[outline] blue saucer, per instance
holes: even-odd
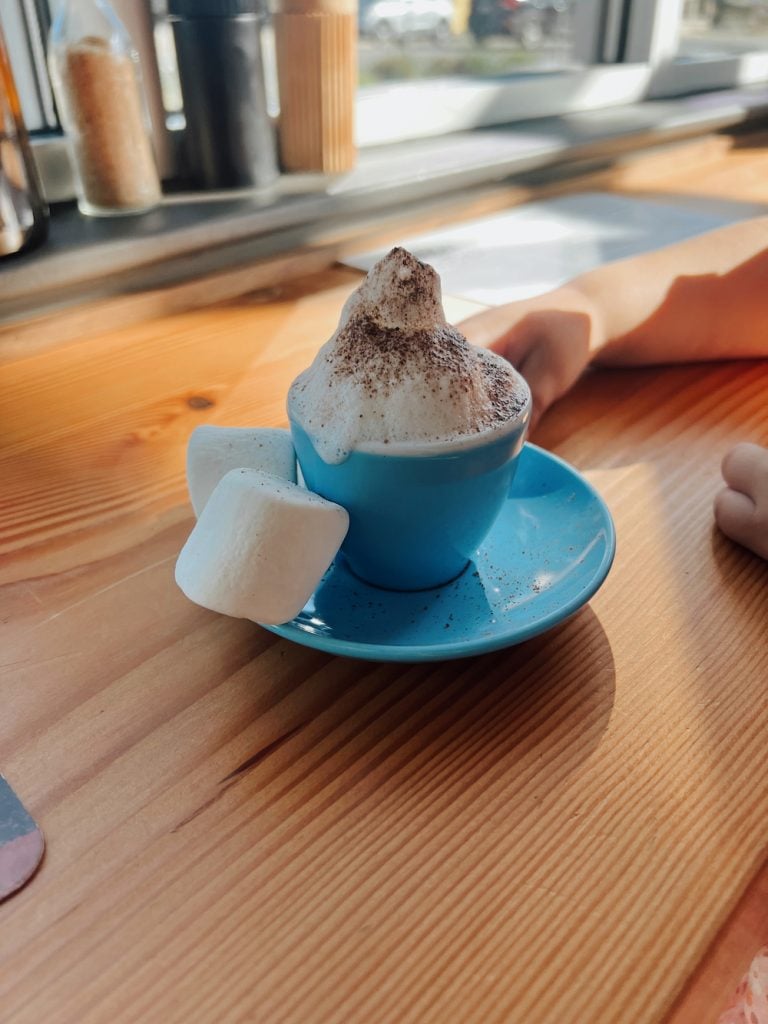
[[[449,659],[486,653],[527,640],[559,624],[588,602],[607,576],[615,553],[615,533],[611,516],[602,498],[573,467],[535,445],[525,444],[509,499],[475,559],[457,580],[438,588],[417,592],[388,591],[369,586],[350,573],[341,558],[333,564],[300,614],[290,622],[265,628],[292,641],[330,653],[370,660],[414,662]]]

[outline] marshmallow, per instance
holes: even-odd
[[[296,482],[296,460],[289,432],[281,429],[271,429],[227,428],[205,425],[196,428],[190,436],[187,452],[187,478],[190,497],[196,516],[200,515],[214,488],[228,471],[238,468],[256,469]]]
[[[277,476],[251,469],[236,469],[227,473],[214,489],[176,563],[176,583],[191,601],[214,611],[267,624],[278,624],[294,618],[303,608],[335,556],[348,530],[349,516],[344,508]]]

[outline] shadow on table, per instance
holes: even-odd
[[[413,665],[369,662],[331,657],[279,640],[280,656],[297,661],[296,672],[287,675],[284,693],[273,687],[271,699],[287,710],[279,725],[271,716],[253,722],[251,734],[260,747],[221,782],[253,770],[255,786],[278,783],[270,804],[286,795],[292,783],[283,788],[277,780],[288,764],[307,754],[315,764],[301,785],[323,787],[325,774],[345,791],[356,790],[362,800],[411,787],[422,774],[445,778],[446,787],[461,779],[463,787],[478,779],[504,778],[506,784],[523,772],[541,795],[564,779],[596,749],[608,725],[614,700],[615,672],[609,641],[596,615],[587,607],[561,626],[524,644],[480,657]],[[319,747],[332,752],[316,758],[310,751]],[[304,662],[311,667],[308,679]]]
[[[444,757],[454,772],[464,759],[468,781],[477,773],[478,762],[495,774],[510,772],[511,779],[526,766],[535,770],[541,795],[590,757],[607,729],[615,698],[615,669],[610,644],[597,616],[588,606],[562,626],[528,642],[500,652],[462,662],[442,663],[436,671],[425,672],[418,688],[426,701],[434,704],[438,716],[426,724],[417,746],[431,748],[431,759]],[[550,772],[557,761],[556,776]]]
[[[686,748],[707,759],[706,780],[689,778],[688,783],[707,788],[707,796],[724,816],[737,789],[731,757],[746,746],[733,706],[735,685],[746,716],[756,715],[765,695],[765,623],[768,619],[768,563],[728,539],[714,525],[713,500],[723,484],[719,465],[725,453],[740,440],[764,443],[766,363],[758,360],[604,371],[589,374],[543,421],[533,440],[553,450],[586,474],[600,491],[617,521],[617,556],[609,581],[617,595],[633,595],[632,630],[625,633],[622,663],[633,667],[633,686],[638,693],[646,683],[638,668],[656,648],[664,653],[649,667],[656,689],[647,699],[684,717],[685,729],[675,722]]]

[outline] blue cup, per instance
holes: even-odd
[[[347,509],[351,521],[341,551],[352,571],[365,582],[391,590],[417,590],[435,587],[454,579],[465,569],[492,526],[507,499],[530,419],[530,399],[523,412],[504,427],[460,443],[440,442],[420,447],[407,453],[355,450],[341,463],[329,464],[319,456],[309,436],[294,420],[290,425],[297,457],[307,488]]]

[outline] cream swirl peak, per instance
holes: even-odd
[[[308,433],[318,453],[327,462],[341,462],[352,450],[388,448],[392,454],[428,444],[471,440],[479,435],[499,428],[522,412],[530,398],[526,383],[504,358],[472,345],[445,320],[438,273],[402,248],[394,248],[371,269],[363,283],[345,304],[337,331],[319,352],[312,365],[293,382],[288,397],[288,415]]]

